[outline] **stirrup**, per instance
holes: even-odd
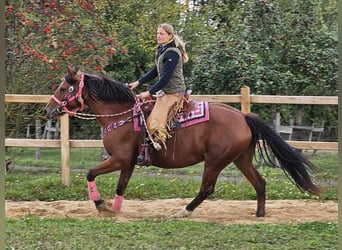
[[[144,145],[143,143],[140,153],[137,158],[137,165],[142,166],[147,166],[151,165],[151,159],[149,145],[145,143]]]
[[[137,165],[142,166],[144,166],[145,157],[142,155],[138,155],[137,160]]]

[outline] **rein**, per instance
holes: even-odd
[[[81,75],[79,86],[77,93],[74,95],[67,95],[65,99],[60,100],[53,94],[51,98],[60,106],[56,109],[60,113],[67,113],[71,116],[81,119],[86,120],[93,120],[99,117],[103,118],[108,117],[113,117],[123,115],[135,110],[137,111],[137,114],[131,116],[123,120],[118,121],[110,124],[103,128],[103,134],[108,133],[117,128],[127,123],[132,121],[136,117],[141,116],[145,127],[147,128],[146,121],[143,113],[141,107],[144,103],[154,102],[154,100],[142,100],[137,96],[135,96],[135,103],[132,108],[125,111],[119,113],[102,115],[103,114],[97,114],[81,113],[77,111],[84,111],[84,100],[82,96],[83,89],[84,85],[84,74]],[[76,100],[80,103],[80,107],[77,108],[72,111],[67,108],[67,103]],[[147,134],[153,145],[158,151],[162,148],[158,143],[154,142],[153,138],[147,129]],[[70,91],[68,92],[73,92],[73,87]],[[60,110],[61,107],[64,110]]]
[[[140,100],[137,96],[133,107],[125,111],[119,113],[109,114],[104,114],[106,115],[100,114],[81,113],[80,113],[76,111],[71,111],[67,110],[63,111],[67,113],[71,116],[73,116],[80,119],[87,120],[93,120],[97,118],[98,117],[102,118],[120,116],[126,114],[136,109],[138,114],[141,114],[141,106],[146,103],[154,102],[154,100],[143,100],[142,102],[138,101]],[[134,116],[131,117],[134,118]]]
[[[93,120],[97,118],[98,117],[102,118],[111,117],[119,116],[130,112],[134,110],[136,107],[136,103],[133,107],[125,111],[118,113],[112,114],[108,114],[104,115],[98,114],[82,113],[71,111],[65,111],[71,116],[73,116],[80,119],[87,120]]]

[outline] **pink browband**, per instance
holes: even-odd
[[[76,95],[68,96],[67,99],[62,101],[53,95],[52,96],[51,98],[59,105],[60,105],[59,108],[62,107],[64,111],[68,113],[70,117],[71,116],[72,116],[78,111],[83,111],[84,107],[84,101],[82,97],[82,93],[84,85],[84,74],[81,74],[78,91],[77,91]],[[80,103],[80,107],[79,107],[72,111],[68,110],[68,109],[66,106],[67,104],[75,99]]]

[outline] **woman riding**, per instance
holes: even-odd
[[[155,65],[143,76],[138,80],[129,84],[129,85],[132,90],[140,85],[159,77],[158,81],[147,89],[148,90],[139,94],[139,98],[143,99],[150,99],[152,95],[156,97],[156,102],[150,115],[147,119],[147,126],[150,134],[153,138],[154,142],[161,142],[166,149],[166,141],[170,136],[168,132],[168,123],[182,106],[183,102],[184,93],[186,89],[183,73],[183,64],[188,61],[188,56],[185,49],[185,44],[174,32],[173,26],[164,22],[158,26],[156,38],[158,44],[155,59]]]

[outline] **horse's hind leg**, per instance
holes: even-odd
[[[259,217],[263,217],[265,214],[265,202],[266,198],[265,194],[266,182],[264,179],[256,169],[253,164],[252,162],[253,158],[253,153],[250,149],[250,152],[247,152],[242,155],[236,160],[235,159],[234,164],[237,166],[254,188],[256,192],[257,196],[257,207],[256,216]]]
[[[207,198],[214,192],[215,187],[218,176],[224,167],[220,168],[216,168],[214,169],[211,165],[211,169],[207,163],[205,164],[204,173],[202,178],[202,182],[200,190],[196,197],[183,209],[177,213],[171,216],[174,218],[181,218],[188,217],[195,209],[197,207]]]

